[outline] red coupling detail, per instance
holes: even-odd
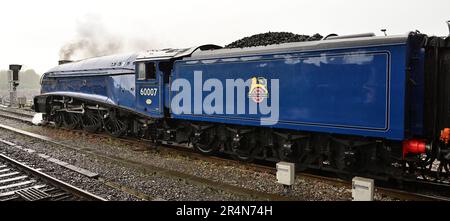
[[[426,142],[422,140],[417,140],[411,139],[413,140],[409,140],[403,141],[403,158],[404,158],[406,154],[410,153],[415,154],[421,154],[426,152]]]
[[[450,128],[443,128],[445,129],[441,130],[440,140],[446,144],[448,144],[450,140]]]

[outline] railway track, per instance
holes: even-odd
[[[48,175],[36,169],[30,167],[7,156],[0,153],[0,201],[40,201],[44,200],[49,201],[77,201],[81,200],[88,201],[106,201],[106,200],[98,196],[92,194]]]
[[[87,147],[79,147],[66,144],[52,138],[38,134],[25,131],[6,125],[0,124],[0,129],[7,130],[18,134],[36,139],[59,147],[80,152],[93,157],[97,159],[109,161],[135,169],[144,173],[153,174],[159,174],[168,177],[185,180],[190,183],[231,193],[238,195],[245,196],[260,200],[287,201],[295,200],[296,199],[286,196],[262,192],[219,182],[172,170],[148,164],[103,153]],[[117,186],[117,183],[111,182],[100,177],[99,179],[106,184],[114,188],[123,189],[123,186]],[[143,199],[152,199],[147,196],[143,197]],[[132,195],[138,195],[141,193],[135,193]],[[127,141],[131,143],[135,141]]]
[[[11,114],[18,115],[24,117],[31,117],[31,119],[34,115],[34,112],[22,110],[22,108],[20,112],[18,109],[14,109],[0,106],[0,111],[3,112],[9,113]]]
[[[0,116],[5,118],[19,121],[30,124],[32,124],[32,119],[34,115],[31,113],[26,113],[15,111],[9,109],[4,107],[0,107]]]
[[[391,184],[384,182],[375,190],[379,193],[396,198],[400,200],[436,201],[450,201],[450,185],[426,181],[416,181],[402,184],[404,189],[401,189],[396,188]],[[276,172],[274,165],[268,165],[243,162],[222,156],[216,156],[204,155],[195,151],[194,149],[176,145],[165,144],[164,146],[170,147],[167,151],[173,151],[184,154],[196,159],[211,161],[219,161],[225,163],[236,163],[251,171],[275,174]],[[317,175],[321,172],[310,171],[297,173],[296,175],[304,178],[316,180],[332,184],[338,186],[344,186],[348,188],[352,187],[351,181],[348,181],[326,175]],[[148,148],[148,146],[144,147],[141,139],[129,138],[131,139],[119,138],[113,138],[123,142],[131,144],[135,147]],[[104,138],[112,138],[106,134],[96,134],[88,133],[82,130],[67,130],[63,128],[61,129],[71,133],[82,134]],[[51,138],[36,134],[22,131],[19,133],[39,139],[52,142],[56,142]],[[7,129],[17,133],[14,129],[4,125],[0,125],[0,128]],[[20,117],[15,118],[14,116],[9,119],[18,120],[24,122],[28,122]],[[446,193],[442,195],[434,193],[432,193],[438,190]],[[287,198],[281,198],[277,200],[290,200]],[[405,189],[415,189],[414,192],[406,190]],[[2,116],[1,110],[0,108],[0,116]]]

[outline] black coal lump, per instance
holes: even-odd
[[[225,48],[239,48],[259,46],[264,46],[268,45],[285,43],[294,42],[313,41],[320,40],[324,37],[318,33],[311,36],[307,35],[301,35],[288,32],[269,32],[265,33],[257,34],[247,37],[245,37],[239,40],[233,42],[225,46]]]

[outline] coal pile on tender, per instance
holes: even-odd
[[[313,36],[305,35],[300,35],[288,32],[268,32],[264,33],[258,34],[243,38],[225,46],[225,48],[240,48],[258,46],[264,46],[268,45],[285,43],[294,42],[313,41],[320,40],[324,37],[317,33]]]

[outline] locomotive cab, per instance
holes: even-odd
[[[136,63],[136,96],[135,100],[136,104],[136,110],[143,113],[147,114],[152,117],[159,118],[163,116],[162,100],[163,96],[162,89],[164,74],[159,68],[161,62],[155,61],[142,61]]]
[[[152,50],[142,53],[137,57],[135,71],[136,81],[136,92],[135,105],[136,111],[147,115],[153,118],[169,117],[169,98],[170,80],[172,73],[174,61],[183,57],[190,56],[195,51],[199,49],[202,50],[217,49],[222,47],[215,45],[203,45],[203,46],[181,49],[174,49]]]

